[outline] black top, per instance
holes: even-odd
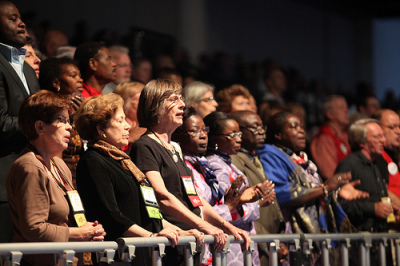
[[[341,161],[338,165],[335,171],[337,173],[351,171],[351,181],[357,180],[361,180],[361,184],[356,188],[369,193],[369,198],[350,201],[343,201],[342,206],[352,223],[358,230],[367,231],[375,230],[379,232],[384,232],[388,230],[388,225],[385,219],[378,218],[375,214],[374,203],[381,201],[381,198],[388,196],[386,185],[375,162],[372,162],[363,155],[361,151],[355,151]]]
[[[187,168],[186,164],[180,158],[176,164],[172,158],[172,153],[169,151],[159,143],[146,135],[142,135],[139,140],[134,143],[131,152],[131,156],[132,160],[143,173],[150,171],[159,171],[165,183],[167,190],[171,193],[187,207],[187,208],[198,216],[200,216],[200,208],[196,207],[193,207],[187,194],[180,176],[192,176],[191,170]],[[163,213],[165,219],[179,227],[186,230],[191,229],[191,227],[181,221],[175,216]]]
[[[138,182],[131,172],[126,170],[122,167],[121,163],[101,153],[93,148],[89,148],[82,156],[77,167],[77,185],[79,193],[86,211],[86,216],[88,221],[98,220],[103,226],[107,234],[104,240],[114,241],[119,237],[130,227],[135,223],[151,232],[159,232],[161,228],[161,221],[156,219],[152,219],[148,216]]]

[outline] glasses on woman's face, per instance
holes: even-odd
[[[228,134],[220,134],[217,136],[221,136],[226,137],[232,139],[241,138],[242,136],[242,132],[238,131],[240,132],[235,132]]]
[[[202,132],[206,134],[210,133],[209,132],[209,127],[205,127],[201,129],[189,130],[186,131],[193,137],[197,137]]]
[[[214,97],[206,97],[208,98],[204,98],[197,101],[198,102],[203,102],[201,101],[207,102],[207,103],[215,100]]]
[[[55,121],[58,121],[60,123],[65,124],[69,123],[67,124],[71,124],[70,119],[64,116],[59,116],[55,118]]]
[[[179,100],[183,102],[184,104],[185,98],[183,96],[179,95],[180,96],[176,95],[174,96],[172,96],[166,99],[168,101],[174,103],[178,103]]]
[[[260,135],[265,133],[265,131],[266,131],[264,126],[259,126],[261,125],[257,126],[242,127],[240,128],[245,129],[252,133],[254,135]]]

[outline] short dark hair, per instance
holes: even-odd
[[[19,126],[22,131],[29,141],[34,140],[38,137],[35,127],[35,122],[39,120],[43,121],[44,123],[49,124],[53,122],[57,113],[61,111],[65,108],[69,110],[69,101],[63,96],[50,91],[44,90],[39,90],[31,95],[23,101],[19,110],[18,119]]]
[[[230,117],[227,113],[219,111],[215,111],[203,118],[205,125],[209,127],[209,136],[217,135],[221,134],[225,126],[224,123],[227,120],[234,119]]]
[[[89,69],[89,60],[93,58],[96,58],[96,56],[100,50],[101,49],[106,47],[105,43],[101,42],[86,42],[77,47],[76,51],[75,52],[74,59],[78,62],[78,66],[80,70],[83,79],[85,80],[87,77],[87,72]]]
[[[275,114],[269,118],[267,125],[266,139],[266,143],[271,144],[275,144],[276,140],[275,136],[280,133],[281,133],[287,122],[287,117],[292,114],[291,112],[287,111],[282,111]]]
[[[190,106],[186,106],[184,109],[183,117],[182,121],[182,125],[181,125],[177,128],[175,130],[172,135],[172,140],[178,142],[179,142],[180,138],[180,134],[184,131],[185,128],[184,127],[185,121],[191,117],[196,115],[200,116],[196,109],[194,107]]]
[[[50,90],[50,91],[54,91],[57,89],[53,87],[53,82],[62,75],[63,71],[63,67],[70,64],[76,66],[77,66],[77,62],[74,60],[70,58],[64,57],[60,58],[50,58],[45,60],[41,62],[40,66],[40,70],[39,83],[41,89]]]

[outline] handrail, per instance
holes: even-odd
[[[58,242],[0,243],[0,250],[1,266],[6,262],[11,262],[11,265],[18,265],[21,259],[23,254],[29,255],[34,254],[55,254],[64,266],[70,263],[76,252],[96,252],[100,254],[100,261],[112,264],[116,250],[124,262],[134,259],[136,247],[158,247],[153,253],[153,265],[161,265],[161,257],[165,255],[165,247],[171,245],[170,241],[165,237],[125,237],[119,238],[115,241],[93,242]],[[306,252],[311,248],[312,242],[321,242],[322,261],[323,265],[329,265],[329,248],[331,248],[331,241],[335,241],[340,243],[341,260],[342,265],[348,265],[348,247],[350,247],[350,243],[355,241],[360,242],[360,260],[368,264],[369,258],[369,249],[373,242],[379,242],[381,264],[386,262],[384,250],[388,240],[400,239],[400,233],[380,233],[358,232],[359,233],[339,234],[281,234],[251,235],[252,244],[249,250],[244,252],[244,265],[251,265],[251,254],[253,243],[257,243],[264,242],[269,243],[271,265],[277,265],[277,253],[280,242],[290,243],[294,246],[295,250]],[[187,251],[185,257],[186,261],[186,265],[193,265],[192,257],[196,252],[196,238],[193,236],[180,236],[178,245],[185,246]],[[229,250],[229,243],[243,243],[243,240],[239,241],[230,235],[224,250],[220,253],[214,253],[214,260],[213,265],[226,265],[226,254]],[[397,263],[400,265],[400,244],[396,242],[395,246]],[[210,235],[205,235],[205,244],[214,244],[214,237]]]

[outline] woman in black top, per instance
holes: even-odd
[[[125,115],[122,109],[123,101],[121,97],[115,94],[106,94],[93,97],[84,102],[78,111],[75,118],[77,129],[82,138],[88,140],[88,149],[82,156],[77,168],[77,184],[86,212],[87,217],[101,217],[107,232],[105,240],[115,240],[119,237],[157,236],[164,236],[170,239],[174,247],[178,241],[177,227],[167,223],[163,224],[161,217],[157,213],[157,206],[156,201],[151,204],[151,197],[144,197],[141,190],[146,191],[151,194],[151,186],[144,175],[120,148],[128,143],[130,127],[125,120]],[[145,265],[151,262],[149,249],[144,248],[136,251],[136,258],[133,262],[138,265]]]
[[[248,249],[250,240],[246,232],[234,226],[219,216],[207,202],[197,195],[193,184],[191,171],[186,166],[182,158],[181,151],[178,145],[170,140],[174,130],[182,124],[184,102],[181,84],[168,80],[151,80],[144,88],[139,99],[138,115],[139,126],[147,128],[147,132],[132,146],[131,158],[144,173],[154,188],[156,196],[162,211],[168,221],[184,229],[195,228],[207,234],[213,235],[215,239],[214,245],[217,252],[223,249],[227,238],[223,231],[234,235],[238,240],[244,238]],[[169,257],[172,252],[167,255],[168,264],[174,265],[184,262],[182,254]],[[201,212],[204,219],[199,216]]]

